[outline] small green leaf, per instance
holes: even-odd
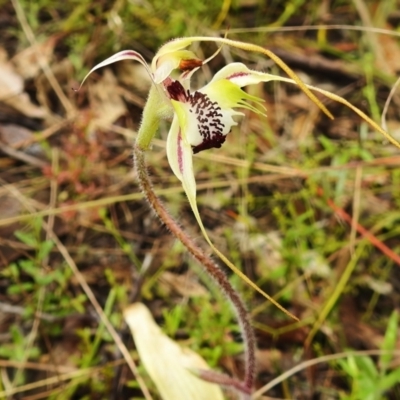
[[[365,380],[369,381],[376,380],[379,375],[378,371],[373,361],[370,357],[357,357],[356,361],[359,369],[361,373],[360,372],[360,376],[362,375]]]
[[[17,264],[15,263],[11,263],[9,266],[1,270],[0,271],[0,275],[1,277],[10,278],[14,281],[17,281],[20,275],[20,271]]]
[[[393,356],[393,351],[396,345],[398,328],[398,313],[395,309],[391,315],[389,319],[384,339],[381,348],[384,352],[380,358],[380,364],[381,376],[385,375],[385,373]]]
[[[41,272],[39,267],[37,267],[33,261],[28,259],[24,259],[26,260],[21,260],[19,263],[21,270],[33,278],[36,278],[40,273]]]
[[[9,332],[11,335],[12,339],[15,344],[22,345],[24,344],[25,338],[21,330],[18,326],[14,325],[12,325]]]
[[[9,286],[7,290],[7,294],[11,295],[15,295],[28,292],[32,292],[34,289],[34,284],[30,282],[25,282],[27,283],[22,283]]]
[[[53,273],[48,273],[44,274],[37,274],[35,277],[35,282],[40,285],[42,286],[46,286],[55,281],[55,274]]]
[[[379,384],[379,388],[383,391],[389,390],[389,389],[400,382],[400,368],[398,368],[387,375],[381,378],[380,379]]]
[[[33,248],[35,248],[37,245],[37,240],[35,236],[30,232],[25,232],[18,230],[14,232],[14,234],[17,238],[18,239],[25,244]]]
[[[355,361],[355,360],[354,356],[350,355],[349,355],[346,360],[338,360],[338,363],[341,367],[347,374],[348,375],[354,379],[359,375],[359,370]]]
[[[54,246],[54,243],[50,240],[46,240],[42,242],[41,242],[38,254],[38,259],[41,261],[49,255]]]
[[[171,311],[163,311],[164,321],[164,330],[168,335],[173,336],[175,335],[178,329],[182,322],[182,319],[184,315],[184,311],[185,311],[183,306],[179,304],[179,305],[175,306]]]

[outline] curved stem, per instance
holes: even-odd
[[[134,153],[134,165],[137,178],[143,192],[155,213],[168,228],[175,237],[181,241],[181,242],[204,269],[223,293],[233,308],[240,326],[245,346],[245,373],[244,382],[238,385],[244,393],[251,393],[253,387],[255,375],[255,338],[253,329],[251,325],[249,315],[240,296],[230,283],[227,276],[211,258],[205,254],[203,250],[194,243],[194,242],[169,213],[159,198],[155,193],[146,167],[144,152],[136,142],[133,149]]]

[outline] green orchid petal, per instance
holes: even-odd
[[[170,41],[165,44],[160,48],[155,56],[152,61],[151,67],[153,71],[157,71],[157,66],[159,62],[159,59],[165,55],[168,54],[174,53],[184,49],[189,46],[192,42],[191,38],[184,38],[180,39],[175,39]]]
[[[286,82],[298,85],[296,80],[257,71],[251,70],[248,67],[241,63],[231,63],[224,67],[214,75],[213,79],[210,82],[204,89],[205,91],[207,87],[213,85],[215,81],[226,79],[239,86],[255,84],[262,82],[277,81]],[[306,88],[316,92],[318,92],[333,100],[345,105],[356,113],[375,129],[387,138],[391,143],[400,148],[400,143],[363,112],[349,102],[345,99],[337,95],[314,86],[302,83]],[[254,102],[258,100],[250,99]]]
[[[328,91],[319,88],[314,86],[305,84],[307,88],[320,93],[331,99],[342,104],[346,106],[352,110],[369,124],[373,128],[379,132],[390,142],[397,147],[400,148],[400,143],[367,115],[359,109],[342,97]],[[287,78],[282,77],[276,80],[290,83],[297,84],[294,80]]]
[[[169,52],[161,55],[157,54],[152,63],[152,68],[154,71],[154,79],[156,83],[160,83],[164,81],[170,75],[173,70],[180,68],[185,70],[185,64],[191,65],[192,63],[197,66],[196,71],[198,68],[198,66],[202,64],[201,60],[192,52],[187,50],[179,50],[177,51]],[[190,68],[186,66],[187,69],[192,69],[196,67]]]
[[[208,85],[198,91],[207,95],[213,101],[217,102],[219,107],[223,109],[231,109],[235,107],[240,107],[248,109],[259,114],[265,114],[263,112],[249,103],[249,102],[253,102],[263,107],[261,103],[265,101],[258,97],[250,95],[244,91],[233,81],[226,79],[212,80]]]
[[[162,82],[172,71],[172,70],[182,66],[182,61],[189,61],[190,68],[185,67],[185,62],[181,69],[185,71],[181,76],[181,79],[190,79],[194,72],[199,69],[200,66],[205,64],[217,56],[221,50],[222,46],[219,47],[211,56],[200,63],[200,61],[192,51],[183,50],[193,42],[190,37],[187,41],[184,37],[183,39],[178,39],[172,40],[161,47],[153,59],[151,69],[156,72],[156,82]],[[167,60],[170,56],[173,60]],[[190,61],[195,61],[191,65]],[[162,64],[166,63],[166,65]]]
[[[249,69],[245,64],[239,62],[235,62],[227,65],[217,72],[212,79],[209,84],[211,84],[216,81],[226,79],[230,81],[240,87],[255,84],[262,82],[266,82],[275,80],[280,78],[278,76],[274,75],[253,70]]]

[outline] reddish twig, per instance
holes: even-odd
[[[340,207],[334,203],[332,199],[327,198],[326,201],[328,205],[336,214],[350,225],[353,225],[359,234],[360,234],[365,238],[370,241],[371,244],[378,249],[387,256],[400,266],[400,256],[394,252],[380,240],[372,233],[364,227],[357,222],[353,221],[351,216],[345,211]],[[322,197],[323,195],[323,189],[318,187],[318,195]]]

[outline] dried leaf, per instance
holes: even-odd
[[[90,108],[95,111],[96,115],[95,121],[92,122],[101,126],[105,125],[106,126],[114,122],[126,112],[125,104],[121,97],[120,93],[116,89],[118,86],[117,80],[111,70],[106,69],[102,78],[96,83],[90,86],[89,90]]]
[[[183,274],[175,274],[168,271],[164,271],[161,275],[159,279],[159,283],[162,284],[167,292],[171,292],[172,290],[184,297],[193,297],[206,296],[208,292],[207,291],[204,286],[200,284],[193,274],[189,273]]]
[[[17,145],[29,142],[34,142],[34,136],[32,131],[22,126],[14,124],[5,124],[0,126],[0,141],[9,146],[15,149]],[[24,152],[32,155],[39,156],[44,156],[44,151],[39,143],[32,143],[24,149]]]
[[[36,77],[40,73],[41,69],[41,62],[49,64],[52,58],[55,44],[58,39],[55,35],[47,40],[41,43],[36,44],[23,50],[14,56],[11,61],[13,64],[17,73],[24,79],[31,79]]]
[[[36,118],[44,118],[46,114],[44,109],[33,104],[30,100],[28,95],[23,92],[24,88],[24,83],[23,79],[14,69],[13,65],[7,61],[7,57],[5,51],[0,48],[0,101],[10,106],[16,110],[29,117]]]
[[[205,370],[209,369],[206,363],[198,354],[187,348],[183,348],[163,333],[158,325],[154,321],[150,312],[144,304],[140,303],[135,303],[128,307],[124,313],[124,317],[132,332],[139,355],[148,373],[155,384],[163,400],[185,400],[189,399],[194,400],[223,400],[223,396],[221,388],[217,385],[206,382],[200,379],[190,372],[190,369],[201,370]]]
[[[132,91],[141,93],[146,96],[151,86],[152,82],[147,70],[140,64],[128,63],[119,63],[116,65],[118,80],[125,85],[129,87]]]
[[[381,49],[382,55],[384,55],[383,60],[377,59],[377,66],[387,72],[395,76],[400,69],[400,50],[397,38],[386,35],[378,35],[377,38],[379,45]]]

